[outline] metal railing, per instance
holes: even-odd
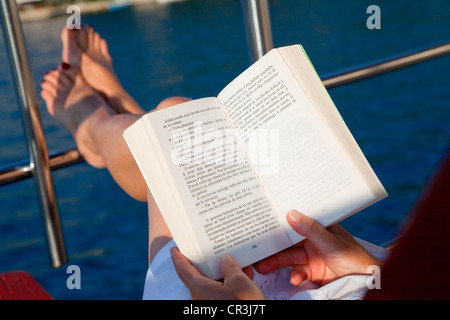
[[[251,60],[256,61],[273,48],[273,42],[272,31],[269,7],[267,0],[241,0],[244,15],[244,19],[246,26],[248,46]]]
[[[30,68],[19,17],[15,0],[0,0],[3,28],[10,55],[11,63],[22,110],[24,124],[29,147],[30,160],[10,165],[0,170],[0,186],[31,177],[35,179],[46,228],[52,264],[55,267],[65,264],[67,260],[55,195],[51,175],[51,170],[66,167],[84,160],[76,148],[70,149],[48,156],[45,140],[41,124],[35,88]],[[450,54],[450,42],[442,45],[388,59],[346,71],[337,73],[322,79],[326,89],[378,75],[445,55]],[[241,0],[245,19],[250,53],[252,60],[257,60],[270,50],[273,46],[268,0]]]
[[[448,42],[443,44],[422,50],[386,59],[382,61],[370,64],[344,72],[337,73],[333,75],[322,78],[322,82],[326,88],[330,88],[354,82],[392,71],[400,69],[436,58],[449,54],[450,54],[450,42]]]
[[[16,2],[15,0],[1,0],[1,17],[4,36],[6,45],[8,49],[13,76],[22,113],[22,118],[28,143],[29,158],[29,163],[22,171],[32,173],[37,189],[47,237],[47,241],[50,252],[52,266],[57,267],[67,263],[67,258],[63,236],[51,172],[46,142],[40,118],[38,102],[35,85],[32,75],[24,39],[23,32]]]

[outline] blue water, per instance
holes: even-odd
[[[53,173],[70,265],[77,264],[81,270],[81,290],[69,290],[66,286],[66,266],[55,269],[50,267],[44,232],[32,179],[0,187],[0,272],[21,269],[30,271],[56,299],[140,299],[147,265],[147,228],[146,205],[132,200],[118,187],[106,171],[94,169],[85,164],[79,164]],[[450,136],[450,57],[444,57],[396,72],[330,90],[331,95],[366,156],[389,193],[389,198],[344,221],[343,225],[356,236],[381,244],[395,236],[404,222],[427,181],[431,178],[449,148]],[[150,110],[162,99],[175,95],[197,98],[215,95],[249,64],[240,0],[199,0],[179,2],[168,5],[146,6],[109,13],[82,15],[82,24],[92,24],[108,41],[118,75],[127,89],[141,105]],[[446,0],[420,1],[326,1],[270,0],[275,47],[297,43],[303,44],[320,76],[385,57],[450,40],[450,6]],[[5,49],[1,38],[0,48],[0,166],[27,158],[27,149]],[[23,24],[36,85],[40,83],[43,73],[59,64],[61,45],[58,37],[67,17]],[[71,136],[51,118],[41,100],[41,114],[50,153],[74,146]],[[366,28],[367,7],[375,2],[381,9],[382,30],[370,30]]]

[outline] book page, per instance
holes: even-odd
[[[204,261],[213,261],[211,266],[213,277],[220,277],[218,258],[226,253],[232,254],[241,265],[247,265],[285,248],[291,245],[276,215],[245,155],[217,99],[213,98],[206,98],[175,106],[152,113],[145,117],[159,142],[164,159],[184,208],[199,244],[203,256],[202,261],[192,261],[203,273],[210,274],[205,268]]]
[[[337,221],[355,209],[371,201],[374,197],[352,161],[341,146],[332,131],[319,116],[307,95],[301,88],[277,51],[272,50],[224,89],[219,97],[249,156],[263,185],[285,226],[291,240],[296,243],[302,239],[287,223],[286,215],[291,209],[295,209],[317,220],[325,226]]]
[[[345,150],[359,169],[362,176],[363,176],[371,191],[376,197],[373,202],[367,205],[370,205],[388,196],[386,191],[368,162],[339,113],[316,71],[312,66],[312,64],[303,48],[299,45],[295,45],[277,49],[288,66],[295,66],[290,69],[296,79],[298,84],[302,87],[303,91],[308,92],[308,97],[315,107],[320,116],[329,126],[333,128],[333,131]]]

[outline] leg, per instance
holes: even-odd
[[[140,115],[130,114],[117,114],[104,121],[95,129],[99,131],[93,134],[98,138],[94,139],[99,146],[104,146],[100,148],[100,153],[105,160],[106,166],[116,181],[125,191],[136,199],[142,201],[147,201],[148,205],[149,233],[149,266],[160,249],[173,238],[154,200],[152,195],[148,189],[132,156],[121,134],[126,128],[140,118]],[[161,109],[185,102],[191,99],[180,97],[174,97],[163,100],[155,110]]]
[[[149,190],[147,188],[148,200],[148,207],[149,229],[149,248],[148,246],[149,254],[148,252],[149,265],[150,265],[157,253],[171,240],[172,240],[172,236]]]
[[[88,163],[97,168],[107,168],[117,183],[131,196],[140,201],[147,201],[147,188],[138,168],[122,136],[123,131],[143,115],[126,113],[122,114],[115,114],[102,98],[86,84],[82,75],[77,73],[76,69],[66,66],[67,70],[60,69],[46,74],[44,78],[42,96],[46,102],[49,112],[72,133],[80,151]],[[159,109],[190,100],[182,97],[166,99],[156,108]]]
[[[62,64],[60,69],[46,73],[41,84],[42,89],[41,95],[45,101],[49,112],[54,118],[69,130],[77,144],[79,150],[87,162],[93,166],[99,168],[105,167],[105,163],[95,146],[92,138],[89,132],[91,128],[87,119],[96,119],[110,116],[112,110],[105,104],[103,99],[96,94],[94,90],[87,86],[81,77],[78,76],[78,72],[74,68],[70,69],[68,65]]]
[[[122,136],[123,131],[142,116],[135,114],[115,114],[98,93],[88,86],[83,77],[76,68],[66,66],[46,74],[43,81],[41,94],[46,103],[49,113],[53,116],[72,133],[80,151],[88,163],[99,168],[106,167],[119,185],[130,195],[139,201],[148,201],[149,227],[149,262],[151,262],[156,254],[172,237],[156,205]],[[191,100],[180,97],[166,99],[156,107],[160,109]]]
[[[124,113],[107,116],[97,119],[93,123],[91,134],[93,144],[98,153],[102,158],[111,175],[122,189],[135,199],[141,201],[147,201],[147,188],[145,182],[125,141],[121,133],[142,116],[137,114]],[[179,97],[175,97],[164,100],[160,103],[155,110],[164,108],[190,100],[190,99]]]
[[[117,114],[111,117],[104,117],[95,121],[96,125],[92,127],[91,135],[97,151],[104,161],[107,168],[117,183],[130,195],[137,200],[146,201],[147,197],[145,184],[122,136],[124,130],[142,116],[145,112],[122,87],[113,69],[111,56],[109,54],[107,44],[91,26],[78,31],[71,30],[64,28],[61,35],[63,45],[62,56],[64,62],[81,69],[82,75],[88,85],[95,89],[99,95],[103,97],[105,101]],[[186,98],[171,98],[163,101],[156,109],[159,109],[186,101]]]
[[[146,186],[145,182],[122,136],[122,132],[130,125],[140,118],[140,115],[130,114],[118,114],[106,118],[101,121],[93,134],[95,143],[109,171],[115,180],[125,191],[136,199],[142,201],[147,201],[148,205],[149,233],[149,265],[160,249],[173,238],[150,192]],[[180,97],[174,97],[163,100],[155,110],[161,109],[185,102],[191,99]]]

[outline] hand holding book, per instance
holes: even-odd
[[[287,216],[287,220],[292,228],[307,239],[294,246],[258,262],[255,267],[258,272],[265,274],[284,267],[292,267],[291,276],[291,284],[298,286],[304,281],[311,281],[321,286],[347,275],[367,273],[368,267],[375,264],[381,267],[382,263],[361,246],[354,238],[338,225],[334,225],[327,230],[316,221],[296,211],[290,211]],[[252,275],[242,271],[233,258],[227,255],[221,258],[220,263],[222,272],[224,276],[223,282],[213,281],[201,275],[177,249],[173,248],[171,252],[177,274],[189,290],[194,299],[259,299],[264,298],[263,294],[255,284],[251,281]]]

